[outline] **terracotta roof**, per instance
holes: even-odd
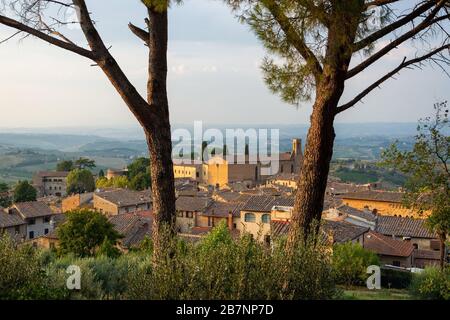
[[[137,245],[147,237],[151,237],[152,225],[152,218],[143,217],[134,213],[127,214],[122,214],[113,216],[108,219],[113,224],[116,231],[120,233],[123,237],[120,241],[124,247],[129,248]]]
[[[14,212],[10,214],[1,210],[0,211],[0,228],[5,228],[26,224],[26,223],[18,214]]]
[[[47,204],[43,202],[34,201],[32,202],[27,202],[17,203],[12,206],[19,212],[19,213],[24,219],[31,218],[41,217],[54,215],[54,213],[51,209]]]
[[[392,237],[382,235],[382,234],[371,231],[365,235],[364,242],[364,248],[365,248],[378,254],[383,255],[403,257],[410,257],[414,250],[414,247],[411,242],[407,241],[393,239]]]
[[[176,201],[176,210],[181,211],[199,212],[203,211],[210,205],[211,201],[209,198],[203,197],[196,197],[180,196]]]
[[[286,221],[282,221],[272,220],[271,223],[271,233],[272,237],[278,237],[283,236],[288,234],[290,225],[290,222]]]
[[[248,199],[248,201],[242,206],[241,210],[261,212],[270,212],[274,206],[281,206],[294,207],[294,197],[286,197],[264,196],[253,196]]]
[[[231,212],[233,216],[240,216],[240,208],[242,207],[243,203],[238,202],[234,203],[228,203],[224,202],[214,201],[200,214],[204,216],[224,217],[228,217],[228,214]]]
[[[114,204],[120,207],[136,205],[143,204],[151,202],[151,194],[150,190],[139,191],[135,191],[127,189],[115,189],[113,190],[105,191],[94,194],[94,198],[96,196],[101,198]]]
[[[279,161],[287,161],[291,160],[291,152],[287,152],[279,154]]]
[[[212,227],[194,227],[192,228],[190,233],[194,235],[204,235],[208,233],[212,230]]]
[[[327,234],[331,234],[333,238],[333,243],[342,243],[353,240],[365,233],[368,232],[369,228],[362,227],[353,225],[349,223],[342,221],[329,221],[325,220],[323,224],[323,229]],[[287,235],[289,231],[290,226],[290,222],[286,221],[271,221],[271,233],[273,237],[277,237]]]
[[[297,181],[299,178],[299,174],[297,173],[280,173],[270,178],[270,180],[284,180]]]
[[[245,196],[247,200],[249,196],[247,195],[242,195],[241,193],[233,191],[227,190],[225,191],[216,191],[213,195],[214,198],[227,202],[232,202],[236,201],[240,202],[245,200],[240,200],[243,199]]]
[[[434,233],[430,232],[425,226],[425,220],[420,219],[416,219],[404,217],[386,216],[379,216],[376,227],[376,231],[382,234],[392,236],[420,238],[428,238],[430,239],[439,237]]]
[[[415,251],[415,255],[414,258],[417,259],[438,260],[439,262],[440,258],[440,251],[432,250],[425,250],[419,249]]]
[[[341,212],[350,216],[355,216],[365,220],[370,221],[372,222],[377,220],[377,216],[371,212],[366,210],[359,210],[352,207],[345,205],[340,206],[336,209]]]
[[[69,173],[70,172],[62,171],[39,171],[41,172],[37,172],[35,175],[39,177],[67,177]]]
[[[369,231],[369,228],[354,225],[344,221],[335,221],[325,220],[323,224],[323,228],[325,232],[332,235],[334,243],[344,243],[356,239],[365,233]]]
[[[360,185],[348,183],[339,182],[335,181],[329,181],[327,185],[327,193],[331,193],[335,195],[340,195],[349,193],[362,192],[369,191],[369,187],[366,185]]]
[[[398,192],[376,191],[363,191],[361,192],[357,192],[347,193],[343,195],[342,196],[343,199],[351,199],[364,200],[375,201],[390,202],[401,203],[404,195],[404,193]]]

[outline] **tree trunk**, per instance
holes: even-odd
[[[445,233],[441,233],[439,234],[440,242],[440,269],[443,270],[444,270],[445,262],[445,247],[446,235]]]
[[[311,125],[308,132],[303,162],[299,178],[291,224],[287,245],[289,251],[302,234],[305,238],[309,233],[311,224],[316,220],[320,221],[323,208],[324,197],[326,189],[331,158],[332,158],[334,141],[335,137],[334,124],[335,112],[344,87],[344,78],[335,72],[329,75],[324,77],[317,91],[317,96],[313,108],[313,112],[311,118]]]
[[[167,93],[167,58],[168,24],[167,10],[159,11],[150,8],[148,9],[149,21],[149,63],[147,91],[147,96],[148,104],[152,106],[156,115],[156,120],[152,123],[144,127],[150,155],[153,205],[154,220],[153,227],[153,236],[155,255],[156,258],[161,248],[160,242],[165,235],[163,231],[167,228],[167,231],[171,234],[175,233],[175,196],[172,154],[171,131],[169,115],[169,109]]]

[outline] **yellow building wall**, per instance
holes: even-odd
[[[119,214],[117,206],[109,202],[104,200],[96,195],[94,195],[93,201],[94,209],[106,215],[115,215]]]
[[[195,180],[197,179],[197,171],[196,167],[191,166],[175,165],[173,166],[174,176],[176,178],[189,178]]]
[[[262,223],[262,215],[269,213],[254,212],[248,211],[241,211],[240,223],[240,227],[236,228],[241,231],[252,234],[255,240],[263,241],[266,235],[270,235],[271,227],[269,218],[269,223]],[[255,215],[255,222],[245,222],[245,213],[251,213]]]
[[[364,210],[366,207],[371,210],[377,209],[378,214],[382,215],[393,216],[411,217],[418,218],[425,218],[429,216],[430,212],[425,212],[421,215],[416,211],[405,207],[399,203],[378,201],[365,200],[353,199],[347,199],[343,196],[343,204],[347,205],[360,210]]]
[[[214,186],[219,185],[217,186],[221,187],[225,185],[228,184],[229,180],[228,179],[228,165],[226,161],[221,159],[219,159],[213,158],[215,159],[211,159],[208,165],[207,184]]]

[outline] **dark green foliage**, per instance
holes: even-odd
[[[151,187],[150,161],[151,160],[147,158],[141,157],[132,162],[128,167],[128,173],[129,187],[134,190],[143,190],[147,189]]]
[[[47,275],[43,268],[44,267],[36,254],[36,250],[29,246],[24,246],[16,247],[14,243],[6,233],[0,239],[0,300],[5,299],[17,300],[44,299],[61,299],[65,298],[64,291],[59,288],[53,286],[53,279]]]
[[[408,271],[397,270],[385,268],[381,268],[381,284],[383,288],[405,289],[409,287],[411,283],[412,277],[412,273]]]
[[[89,168],[90,169],[96,167],[95,162],[96,161],[85,158],[80,157],[79,159],[74,162],[74,168],[83,169]]]
[[[433,267],[430,267],[425,269],[422,273],[414,274],[412,278],[412,282],[410,288],[410,292],[416,297],[420,299],[427,300],[450,300],[450,268],[447,268],[443,271]]]
[[[334,170],[332,174],[340,179],[344,182],[362,184],[370,183],[381,182],[387,183],[393,186],[403,186],[406,180],[404,175],[394,170],[383,168],[378,167],[375,163],[364,163],[364,166],[358,166],[358,162],[354,161],[353,167],[331,163]]]
[[[130,182],[130,187],[132,190],[136,190],[140,191],[145,190],[151,187],[151,179],[149,174],[147,173],[140,173],[132,178]]]
[[[292,263],[290,268],[286,268],[286,255],[283,245],[276,245],[272,251],[260,243],[255,241],[250,235],[246,235],[237,240],[232,239],[225,223],[221,223],[204,239],[198,244],[187,243],[176,239],[167,241],[163,255],[155,265],[145,264],[134,270],[130,277],[130,285],[126,297],[134,299],[330,299],[336,294],[328,252],[324,246],[312,242],[305,245],[300,245],[296,248]],[[283,287],[288,277],[290,281],[289,288],[283,292]],[[281,270],[287,270],[284,274]]]
[[[16,203],[32,201],[36,201],[37,196],[37,192],[35,188],[27,181],[19,181],[19,182],[14,189],[14,194],[13,201]]]
[[[0,207],[6,207],[10,206],[12,201],[11,200],[8,194],[9,188],[9,186],[5,183],[0,183]]]
[[[42,298],[69,299],[332,299],[336,293],[329,256],[329,248],[313,241],[297,246],[290,268],[287,268],[284,248],[281,244],[274,246],[273,250],[256,241],[248,234],[237,240],[231,237],[224,222],[213,230],[211,234],[197,243],[188,242],[180,239],[164,236],[164,249],[160,258],[155,261],[152,256],[151,242],[149,239],[141,248],[114,258],[99,254],[88,257],[78,257],[73,254],[58,255],[51,251],[40,251],[10,246],[5,246],[0,242],[0,257],[7,256],[7,264],[0,264],[0,298],[16,298],[23,299]],[[67,291],[66,286],[66,268],[72,264],[81,267],[81,291]],[[85,239],[79,239],[72,233],[74,243],[85,242]],[[287,290],[282,290],[286,279],[291,280]],[[93,223],[84,221],[84,226],[89,226]],[[13,273],[17,280],[11,282]],[[69,213],[69,222],[74,219]],[[96,240],[101,246],[102,240]],[[17,265],[16,269],[10,266]]]
[[[79,194],[87,192],[93,192],[95,189],[95,183],[94,178],[92,174],[89,170],[85,169],[75,169],[71,171],[67,177],[67,194]]]
[[[120,236],[115,230],[113,226],[104,215],[98,212],[84,209],[67,212],[67,220],[58,229],[58,235],[60,242],[59,250],[61,254],[65,254],[72,253],[78,256],[82,257],[95,255],[99,251],[107,255],[116,255],[117,253],[110,247],[115,245]]]
[[[405,205],[423,211],[431,211],[431,215],[427,222],[430,229],[438,234],[442,244],[445,241],[450,231],[450,171],[449,167],[450,159],[450,137],[448,134],[450,130],[450,123],[448,117],[448,113],[447,102],[435,104],[435,113],[434,117],[429,117],[419,121],[418,132],[415,138],[415,144],[412,151],[400,151],[395,143],[383,153],[383,161],[381,165],[393,167],[402,172],[407,176],[407,182],[405,185],[407,192],[404,198]],[[442,269],[445,261],[441,261]]]
[[[379,260],[376,254],[363,248],[359,243],[347,242],[349,243],[335,245],[333,249],[333,256],[332,260],[333,268],[337,283],[349,286],[352,285],[364,285],[367,278],[367,267],[371,265],[379,265]]]
[[[99,247],[96,253],[99,256],[104,256],[112,258],[116,258],[120,256],[121,254],[120,250],[116,247],[112,241],[106,237],[105,238],[103,242]]]
[[[101,169],[98,174],[98,177],[101,178],[105,177],[105,173],[104,173],[103,169]]]
[[[143,173],[148,173],[149,171],[150,163],[150,159],[148,158],[140,157],[127,166],[128,172],[128,178],[131,179],[137,175]]]
[[[74,169],[74,165],[73,161],[69,160],[63,160],[57,164],[56,170],[62,172],[68,172]]]

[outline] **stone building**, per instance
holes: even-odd
[[[93,208],[98,211],[108,216],[136,212],[151,210],[151,192],[148,190],[140,191],[136,191],[125,189],[114,189],[110,190],[94,193],[93,200]]]
[[[38,197],[53,196],[61,197],[66,195],[67,175],[68,177],[69,172],[51,171],[41,171],[34,174],[33,179],[33,185],[36,189],[38,193]]]
[[[258,183],[264,182],[269,177],[261,175],[262,165],[259,160],[252,163],[248,154],[242,164],[237,161],[231,162],[221,156],[216,156],[209,159],[202,164],[184,164],[174,165],[174,172],[175,178],[188,178],[199,183],[205,184],[220,188],[236,183],[242,184],[249,188],[254,186]],[[278,171],[276,174],[298,174],[300,171],[301,162],[303,158],[301,143],[301,139],[293,139],[292,146],[292,151],[279,154],[278,167]]]
[[[26,224],[26,238],[27,240],[36,238],[42,236],[46,235],[53,229],[53,225],[52,218],[56,215],[60,215],[54,213],[49,206],[42,202],[35,201],[31,202],[16,203],[12,207],[8,209],[10,214],[15,214],[19,216]]]

